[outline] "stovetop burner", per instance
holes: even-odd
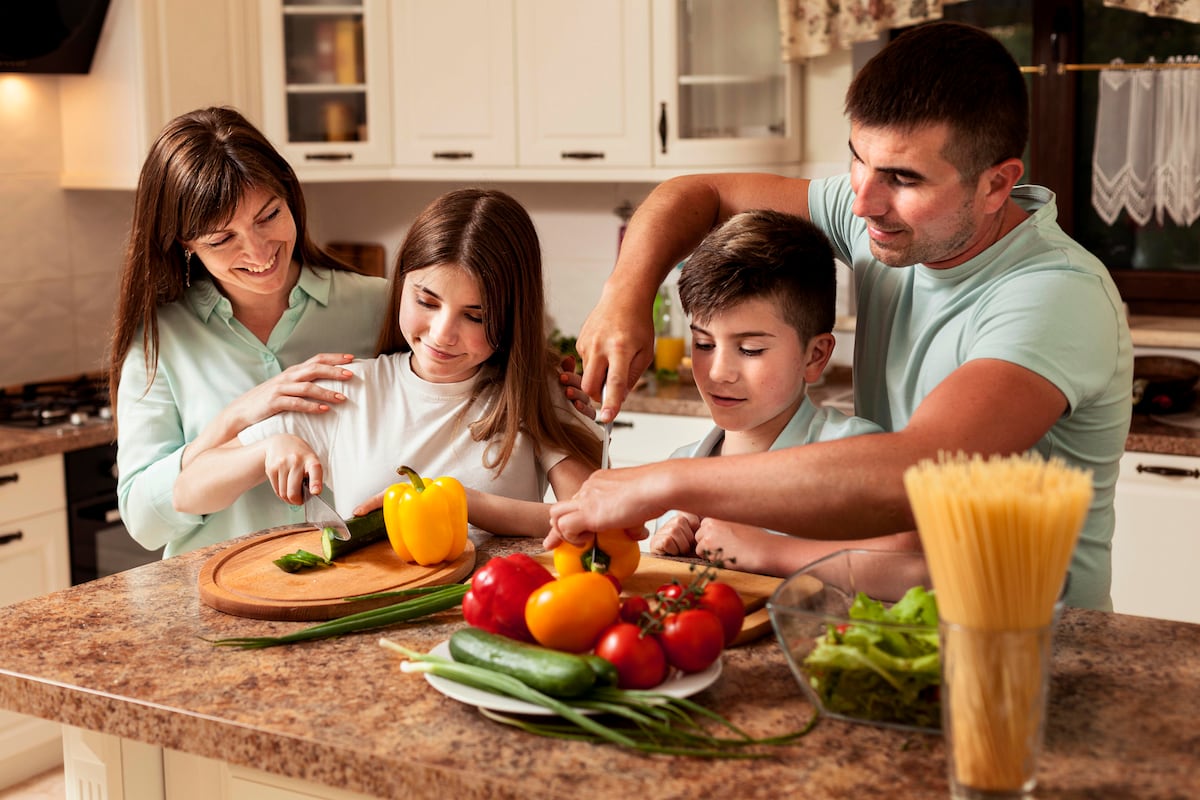
[[[106,381],[102,378],[83,375],[75,379],[32,383],[4,390],[0,395],[0,425],[34,428],[62,425],[79,426],[112,420]]]

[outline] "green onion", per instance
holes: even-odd
[[[507,696],[546,708],[561,717],[562,721],[539,722],[505,715],[481,707],[480,712],[489,719],[538,735],[570,740],[613,744],[645,753],[680,755],[705,758],[761,758],[770,756],[760,747],[790,744],[810,731],[818,720],[817,711],[801,730],[779,736],[754,738],[719,714],[690,700],[649,691],[622,690],[612,687],[597,687],[582,697],[566,702],[538,691],[510,675],[409,649],[384,638],[379,645],[408,657],[400,668],[407,673],[429,673],[478,689]],[[620,729],[581,712],[587,710],[606,714],[624,723]],[[714,723],[733,735],[724,737],[712,734],[700,723],[701,718]]]
[[[248,649],[262,648],[337,636],[380,628],[447,610],[458,605],[469,588],[468,584],[448,584],[419,594],[411,599],[376,609],[360,612],[305,628],[281,636],[267,637],[237,637],[214,640],[212,644],[219,646],[232,646]]]

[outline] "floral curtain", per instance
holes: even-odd
[[[1168,17],[1192,23],[1200,23],[1200,0],[1104,0],[1104,6],[1139,12],[1152,16]]]
[[[959,0],[778,0],[781,26],[783,57],[784,61],[798,61],[827,54],[836,49],[849,49],[854,43],[874,40],[890,29],[941,18],[943,6],[965,1]]]

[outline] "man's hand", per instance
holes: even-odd
[[[580,388],[591,398],[605,398],[597,419],[607,423],[615,418],[626,397],[652,362],[654,353],[654,334],[650,309],[606,289],[600,300],[584,322],[577,340],[577,347],[585,366]]]

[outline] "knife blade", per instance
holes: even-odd
[[[319,530],[328,529],[332,530],[334,538],[344,541],[350,540],[351,536],[347,525],[337,512],[326,501],[311,493],[307,477],[303,484],[305,517],[307,522],[311,524]]]
[[[603,431],[602,452],[600,464],[600,469],[608,469],[610,466],[610,448],[611,434],[613,426],[613,419],[603,424]],[[594,565],[598,552],[598,546],[597,541],[598,537],[594,537],[591,555],[592,562]],[[606,386],[602,391],[602,399],[601,404],[603,408],[606,397]]]

